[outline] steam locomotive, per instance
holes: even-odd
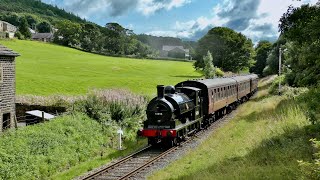
[[[181,82],[174,86],[169,86],[157,85],[157,97],[153,98],[149,103],[146,111],[147,119],[144,123],[143,129],[139,130],[138,135],[148,138],[148,143],[154,145],[160,142],[169,146],[173,146],[184,140],[188,135],[192,134],[201,129],[207,127],[218,118],[230,112],[239,104],[249,99],[257,90],[258,80],[258,76],[254,74],[238,76],[227,78],[221,78],[194,80],[190,80]]]

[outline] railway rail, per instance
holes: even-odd
[[[170,148],[171,149],[159,149],[151,146],[147,146],[141,150],[130,155],[102,169],[83,178],[80,179],[85,180],[114,180],[129,179],[138,173],[142,171],[150,165],[169,154],[173,152],[179,148],[178,146]],[[183,143],[187,143],[187,140],[186,142]]]
[[[146,146],[146,147],[118,161],[102,169],[79,179],[84,180],[113,180],[134,179],[145,179],[138,174],[142,172],[157,162],[178,150],[188,143],[193,140],[193,137],[201,137],[201,133],[207,132],[202,130],[195,133],[194,136],[181,143],[180,146],[176,146],[168,149],[161,149],[150,146]],[[209,131],[216,129],[226,118],[229,119],[229,114],[219,119],[212,124],[208,129]]]

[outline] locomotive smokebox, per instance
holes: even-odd
[[[164,92],[165,86],[163,85],[158,85],[157,88],[157,94],[158,94],[157,98],[160,99],[164,98]]]

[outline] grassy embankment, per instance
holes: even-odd
[[[26,41],[16,40],[8,41],[0,40],[0,43],[12,49],[21,54],[16,61],[17,66],[16,70],[17,78],[17,94],[49,95],[54,94],[63,94],[70,95],[85,94],[89,89],[96,88],[119,88],[128,89],[136,93],[143,94],[155,94],[155,88],[157,84],[171,84],[175,85],[178,82],[191,78],[196,78],[202,76],[195,71],[191,62],[164,61],[158,60],[148,60],[124,58],[112,57],[103,56],[84,52],[70,48],[51,44],[31,41]]]
[[[97,167],[111,161],[112,159],[129,153],[140,148],[145,145],[145,141],[132,141],[125,144],[127,150],[123,151],[111,148],[106,148],[109,138],[101,130],[101,125],[97,122],[83,115],[75,114],[77,115],[60,117],[50,122],[28,127],[14,131],[8,132],[0,138],[0,179],[70,179],[95,167]],[[68,170],[70,171],[61,174],[56,172]]]
[[[283,97],[268,95],[266,82],[260,88],[257,96],[250,101],[240,106],[236,112],[233,120],[216,131],[203,143],[195,150],[188,152],[186,156],[170,165],[166,168],[152,175],[149,179],[249,179],[300,179],[302,176],[299,166],[298,160],[302,160],[311,161],[313,150],[309,141],[311,137],[307,130],[310,124],[303,112],[295,102],[294,100]]]

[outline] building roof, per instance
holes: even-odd
[[[19,54],[16,52],[15,52],[12,50],[0,44],[0,56],[13,56],[16,57],[21,55]]]
[[[48,39],[53,38],[53,33],[36,33],[32,34],[32,39],[44,39],[44,38]]]
[[[32,115],[37,117],[42,118],[42,111],[38,110],[35,110],[31,111],[27,111],[26,114]],[[49,120],[55,118],[55,116],[44,112],[44,119]]]
[[[166,51],[170,51],[176,48],[183,49],[184,49],[183,46],[170,46],[164,45],[162,49],[162,50]]]
[[[182,50],[188,53],[189,51],[189,49],[184,49],[184,47],[182,46],[170,46],[164,45],[162,48],[163,51],[170,51],[177,48],[178,49]]]

